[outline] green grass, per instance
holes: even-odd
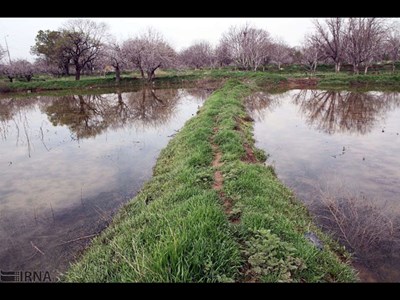
[[[37,90],[50,90],[71,89],[92,88],[101,86],[102,87],[112,87],[122,85],[130,84],[134,84],[139,79],[127,78],[122,78],[120,85],[116,84],[114,79],[111,77],[98,77],[96,78],[91,77],[83,78],[79,81],[71,80],[70,78],[66,79],[53,79],[42,81],[32,81],[30,82],[16,81],[8,85],[12,91]]]
[[[91,245],[80,259],[72,265],[63,278],[66,282],[228,282],[244,280],[243,267],[247,262],[251,264],[249,270],[255,280],[268,282],[283,281],[307,282],[326,281],[355,281],[356,277],[353,270],[338,258],[336,251],[340,248],[315,227],[304,206],[294,198],[292,193],[276,178],[272,169],[265,167],[262,163],[250,164],[240,160],[244,153],[243,143],[247,142],[253,148],[252,123],[240,122],[240,131],[236,125],[239,119],[245,116],[243,97],[252,92],[255,84],[243,84],[236,80],[230,80],[223,87],[212,94],[201,109],[199,114],[190,120],[162,151],[157,161],[152,179],[146,183],[139,194],[121,209],[110,226],[99,236],[94,239]],[[224,164],[221,168],[224,176],[224,193],[234,201],[234,213],[239,215],[241,220],[238,224],[231,223],[225,213],[218,193],[212,189],[214,170],[211,166],[213,159],[212,138],[222,151]],[[303,237],[306,231],[316,232],[325,243],[324,251],[317,250]],[[258,157],[262,157],[262,151],[258,150]]]
[[[210,188],[213,178],[213,171],[210,166],[213,156],[208,139],[212,132],[212,117],[202,112],[202,117],[190,120],[185,127],[169,144],[161,153],[154,171],[153,179],[146,184],[140,194],[122,210],[113,223],[94,243],[85,255],[68,273],[66,279],[70,281],[92,281],[101,282],[108,281],[173,282],[205,282],[221,280],[226,277],[233,278],[239,265],[240,257],[235,241],[231,238],[226,218],[218,202],[217,194]]]
[[[220,102],[214,101],[215,110],[219,112],[215,119],[218,130],[215,140],[222,151],[224,164],[222,168],[224,179],[224,193],[234,201],[233,213],[240,215],[241,223],[236,229],[238,239],[245,245],[242,250],[249,253],[246,258],[253,266],[252,271],[260,275],[261,281],[305,281],[309,282],[322,281],[347,281],[354,278],[350,269],[339,261],[333,252],[339,248],[319,231],[312,222],[305,207],[295,199],[293,193],[280,182],[271,168],[266,168],[262,163],[250,164],[240,160],[246,154],[242,144],[247,143],[252,146],[255,152],[261,151],[254,149],[254,140],[252,136],[252,123],[237,120],[245,120],[245,113],[240,94],[235,95],[235,90],[248,89],[245,85],[228,85]],[[308,231],[317,232],[326,243],[324,251],[319,251],[305,239],[304,234]],[[276,245],[276,256],[265,257],[265,253],[270,251]],[[282,258],[282,263],[278,263]]]
[[[318,87],[334,87],[338,86],[349,87],[347,86],[354,87],[360,86],[365,87],[388,87],[392,86],[396,87],[400,87],[400,74],[398,73],[393,74],[387,73],[383,74],[355,75],[348,74],[342,73],[337,74],[333,73],[329,73],[325,74],[319,74],[318,76],[320,79]]]
[[[228,69],[180,70],[172,70],[160,71],[155,79],[154,84],[159,85],[173,84],[185,82],[194,82],[204,80],[214,80],[229,79],[250,80],[254,81],[261,86],[275,86],[279,85],[283,86],[292,79],[308,78],[307,74],[297,66],[292,66],[282,71],[271,69],[264,72],[243,71]],[[10,83],[4,78],[0,80],[0,93],[32,91],[76,89],[87,89],[113,87],[139,86],[145,83],[137,73],[123,74],[120,84],[115,83],[114,76],[108,75],[104,77],[84,76],[79,81],[75,81],[73,77],[60,78],[58,79],[44,76],[34,77],[31,82],[21,81]],[[318,80],[317,87],[322,88],[335,88],[339,87],[343,88],[356,87],[379,88],[398,88],[400,83],[400,73],[391,73],[385,72],[381,74],[352,75],[347,72],[336,73],[328,71],[330,68],[324,67],[314,75]]]

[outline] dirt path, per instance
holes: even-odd
[[[217,144],[214,143],[214,137],[211,144],[213,150],[214,156],[212,163],[213,168],[215,168],[214,174],[214,178],[213,189],[217,191],[220,199],[224,208],[224,211],[227,216],[229,221],[233,224],[240,224],[240,215],[234,214],[232,210],[233,206],[233,200],[226,196],[223,190],[223,185],[224,181],[222,173],[220,169],[223,165],[222,158],[222,153],[219,148]],[[245,261],[242,267],[239,269],[240,277],[236,282],[253,283],[257,282],[257,276],[251,272],[250,273],[251,266],[249,262]],[[248,162],[253,163],[257,161],[253,152],[250,146],[246,143],[244,146],[246,151],[246,157],[242,160]],[[218,128],[214,128],[214,135],[215,136],[218,131]]]
[[[216,169],[214,173],[214,180],[213,189],[217,191],[219,191],[222,189],[223,185],[223,177],[221,171],[218,169],[224,164],[221,162],[222,154],[217,145],[213,144],[212,145],[212,146],[214,154],[214,159],[212,163],[212,166]]]
[[[217,191],[221,200],[224,210],[225,214],[227,215],[230,222],[236,224],[240,222],[240,218],[232,214],[232,210],[233,204],[232,199],[226,196],[223,190],[223,183],[224,181],[222,173],[220,169],[223,165],[222,158],[222,153],[219,148],[217,144],[216,145],[212,140],[211,144],[213,149],[214,157],[213,162],[212,160],[212,165],[215,169],[214,174],[214,178],[213,189]],[[218,128],[214,128],[214,136],[218,132]]]

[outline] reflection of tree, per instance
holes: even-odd
[[[159,126],[165,123],[173,116],[179,95],[177,89],[169,89],[155,90],[150,88],[146,88],[141,91],[126,94],[126,101],[130,114],[130,118],[136,125],[149,126]]]
[[[186,89],[185,92],[199,101],[199,103],[201,103],[207,99],[211,94],[213,90],[214,89],[198,88],[189,88],[191,89]]]
[[[259,91],[253,93],[247,97],[246,96],[245,102],[246,108],[252,118],[256,120],[262,120],[265,115],[267,110],[271,112],[275,109],[281,104],[281,100],[286,94],[271,94],[263,91]]]
[[[374,125],[378,123],[385,115],[389,111],[394,109],[400,106],[399,92],[368,92],[362,93],[358,92],[340,91],[301,90],[296,92],[292,98],[293,103],[299,106],[301,112],[305,117],[308,124],[315,127],[324,132],[331,134],[345,132],[365,134],[371,131]],[[246,108],[253,119],[260,120],[267,116],[267,111],[271,112],[282,104],[282,99],[286,98],[287,93],[279,94],[273,94],[261,91],[250,94],[246,99]]]
[[[79,95],[77,96],[73,95],[71,96],[65,96],[55,99],[51,105],[45,108],[45,111],[48,115],[50,120],[54,126],[61,125],[67,125],[70,129],[75,134],[78,139],[97,135],[103,131],[107,126],[105,117],[109,103],[106,98],[100,95]]]
[[[28,133],[28,123],[27,112],[34,108],[36,104],[42,102],[42,99],[30,98],[25,98],[21,99],[17,98],[0,98],[0,138],[6,140],[9,133],[10,121],[13,121],[14,124],[17,132],[17,139],[16,144],[25,143],[24,138],[26,138],[26,143],[30,146],[29,138]]]
[[[13,118],[13,116],[15,112],[15,104],[14,106],[15,101],[12,101],[15,99],[0,99],[0,120],[1,122],[5,122]]]
[[[34,107],[37,102],[35,98],[25,98],[21,99],[15,98],[0,98],[0,122],[5,122],[11,120],[17,115],[24,111],[26,111]]]
[[[77,139],[95,136],[99,134],[108,128],[116,129],[127,124],[131,124],[147,126],[157,126],[166,122],[171,116],[175,108],[178,98],[177,90],[168,89],[164,90],[155,90],[146,88],[141,91],[122,94],[120,93],[109,95],[88,95],[66,96],[55,99],[45,110],[54,126],[59,125],[66,125],[75,134]]]
[[[400,100],[397,93],[376,93],[372,92],[366,93],[358,93],[346,91],[329,91],[307,90],[302,90],[293,96],[293,102],[300,107],[300,110],[305,116],[309,125],[315,126],[320,130],[329,134],[341,132],[359,133],[364,134],[370,132],[374,125],[390,110],[400,105]]]

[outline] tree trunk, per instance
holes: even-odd
[[[117,93],[118,101],[119,105],[123,105],[125,103],[123,101],[121,92],[119,92]]]
[[[148,80],[148,82],[151,82],[153,79],[155,74],[155,70],[151,70],[153,71],[147,72]]]
[[[148,89],[144,88],[142,90],[142,103],[141,101],[139,108],[140,106],[139,113],[140,111],[141,120],[146,120],[146,90]]]
[[[117,65],[117,67],[115,67],[116,81],[116,83],[120,83],[121,79],[120,69]]]
[[[69,62],[66,62],[62,64],[62,75],[68,76],[70,75],[69,70]]]
[[[364,71],[365,76],[366,75],[368,71],[368,67],[370,66],[366,65]]]
[[[278,70],[282,69],[281,68],[281,64],[282,63],[278,62]]]
[[[28,75],[24,77],[26,78],[28,82],[30,82],[32,77],[31,75]]]
[[[13,77],[8,76],[8,78],[11,84],[13,81]]]
[[[155,75],[155,71],[162,65],[160,63],[159,65],[147,72],[148,80],[148,82],[150,82],[154,79]]]
[[[358,64],[353,64],[353,73],[355,74],[359,74],[359,71]]]
[[[341,64],[339,63],[335,63],[335,71],[336,73],[340,72],[340,70]]]
[[[396,72],[395,71],[395,62],[393,62],[392,65],[392,73]]]
[[[80,106],[80,114],[84,115],[85,113],[85,102],[82,95],[78,95],[79,102]]]
[[[313,62],[312,73],[313,74],[315,74],[317,66],[317,62],[315,62],[314,64]]]
[[[142,68],[140,68],[141,75],[144,80],[145,76],[144,72]]]
[[[75,70],[76,68],[75,80],[80,80],[81,72],[81,68],[79,66],[76,66]]]

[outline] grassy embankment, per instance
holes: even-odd
[[[110,76],[104,77],[94,77],[90,76],[86,77],[84,76],[81,80],[77,81],[71,77],[65,78],[55,78],[47,77],[35,79],[35,78],[30,82],[14,80],[14,82],[12,83],[6,81],[0,82],[0,92],[4,93],[8,92],[35,91],[55,90],[74,89],[84,89],[102,87],[110,87],[130,85],[134,84],[139,79],[130,78],[126,77],[122,79],[119,85],[116,84],[114,78]]]
[[[157,161],[152,178],[135,198],[123,207],[109,227],[99,236],[95,238],[85,253],[69,270],[64,277],[64,281],[81,282],[179,282],[257,281],[266,282],[287,281],[304,282],[327,281],[352,281],[357,280],[353,270],[343,261],[345,256],[342,252],[340,260],[336,254],[341,248],[320,231],[313,223],[306,209],[276,177],[272,168],[263,165],[265,157],[262,151],[254,148],[251,123],[246,116],[242,99],[254,89],[249,85],[231,79],[220,89],[213,93],[195,117],[188,121],[182,129],[162,151]],[[305,238],[304,233],[313,231],[325,242],[322,252]],[[215,189],[217,171],[223,176],[219,180],[220,190]],[[221,156],[222,165],[213,163],[217,157]]]
[[[241,79],[251,79],[262,85],[274,85],[278,84],[290,88],[302,87],[323,88],[347,88],[356,87],[391,88],[400,86],[400,73],[390,73],[359,75],[352,75],[348,73],[318,72],[312,77],[308,77],[304,72],[294,71],[283,71],[279,72],[275,71],[257,72],[245,71],[223,70],[214,69],[212,70],[196,70],[178,71],[174,70],[160,71],[155,80],[155,84],[159,85],[206,80],[234,78]],[[119,84],[115,83],[114,77],[110,75],[105,77],[84,77],[79,81],[75,81],[72,77],[59,79],[44,77],[35,78],[30,82],[17,81],[10,83],[3,79],[0,83],[0,93],[31,91],[61,90],[70,89],[90,89],[97,88],[138,86],[142,85],[144,81],[139,78],[138,74],[135,73],[131,74],[125,74]]]

